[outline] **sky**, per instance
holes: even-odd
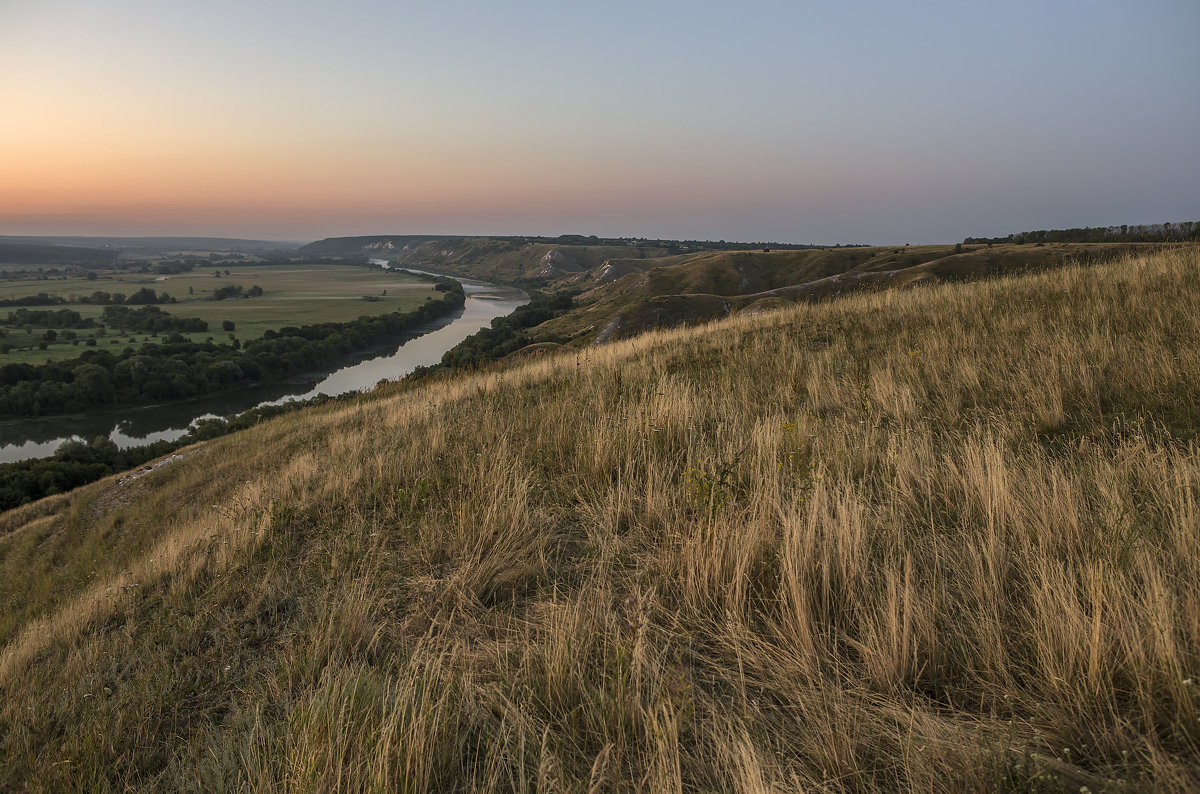
[[[0,234],[203,235],[295,240],[359,234],[562,234],[809,243],[929,243],[1047,228],[1200,220],[1200,4],[1197,0],[781,1],[581,0],[338,0],[0,0]]]

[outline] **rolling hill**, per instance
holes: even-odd
[[[726,249],[716,245],[667,241],[606,241],[613,244],[586,244],[541,238],[469,238],[413,236],[378,236],[354,238],[332,238],[305,246],[302,251],[316,255],[364,254],[408,266],[551,291],[569,290],[576,294],[576,309],[529,332],[533,344],[554,343],[578,347],[634,336],[648,330],[705,322],[749,309],[755,312],[783,301],[818,301],[855,291],[977,279],[1113,260],[1162,248],[1156,243],[1087,243],[946,245],[824,248],[809,246]]]
[[[673,301],[689,293],[751,308],[700,328],[678,328],[513,362],[505,369],[381,388],[351,404],[307,409],[183,451],[156,464],[0,515],[0,790],[613,791],[1193,791],[1200,787],[1200,386],[1200,251],[1179,248],[1086,265],[1045,261],[1050,271],[970,252],[874,251],[854,262],[718,254],[705,269],[663,265],[598,285],[595,300]],[[895,271],[922,289],[876,289],[794,304],[788,289],[838,276],[870,280]],[[954,284],[954,279],[995,267],[996,278]]]
[[[95,248],[108,251],[128,249],[130,253],[137,254],[150,252],[221,251],[269,251],[283,248],[287,249],[297,246],[296,242],[254,240],[237,238],[145,236],[135,237],[93,236],[26,236],[0,235],[0,244],[53,245],[53,246]]]
[[[546,288],[577,290],[576,309],[533,330],[534,341],[565,342],[577,347],[636,335],[648,330],[705,322],[747,310],[756,311],[786,302],[817,302],[853,292],[992,278],[1003,275],[1056,269],[1067,265],[1103,262],[1160,249],[1160,244],[1060,244],[1050,245],[867,247],[794,251],[724,251],[638,260],[608,260],[593,268],[550,279]]]
[[[364,255],[388,260],[401,266],[436,269],[447,274],[526,286],[547,287],[572,280],[579,275],[615,263],[620,266],[677,255],[679,262],[695,252],[758,247],[762,244],[731,244],[720,242],[644,240],[621,238],[605,239],[568,234],[555,238],[531,237],[471,237],[404,235],[377,235],[364,237],[328,238],[299,248],[302,253],[320,256]],[[807,249],[813,246],[787,245],[787,249]]]

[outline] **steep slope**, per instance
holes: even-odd
[[[155,470],[96,484],[0,517],[0,643],[0,790],[829,790],[1121,790],[1187,791],[1200,787],[1200,454],[1200,256],[1190,248],[1106,265],[914,290],[866,293],[524,361],[507,370],[381,390],[355,404],[304,411],[210,442]]]

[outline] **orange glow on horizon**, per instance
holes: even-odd
[[[318,223],[322,217],[389,214],[450,218],[483,213],[497,215],[559,214],[567,204],[577,213],[600,212],[613,208],[704,207],[737,195],[736,185],[722,184],[723,176],[698,170],[686,176],[627,164],[624,168],[580,163],[569,169],[549,169],[518,153],[506,160],[487,160],[429,147],[407,156],[401,151],[370,151],[282,144],[272,148],[258,141],[235,148],[216,140],[144,135],[127,141],[77,139],[73,144],[54,138],[20,146],[20,157],[0,155],[4,178],[0,184],[0,218],[49,219],[58,216],[135,220],[151,225],[188,218],[240,219],[251,215],[267,221],[302,215]]]

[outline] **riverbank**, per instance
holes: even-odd
[[[111,411],[80,416],[0,424],[0,464],[45,457],[68,440],[107,438],[122,449],[181,438],[198,419],[233,415],[262,406],[275,405],[291,400],[307,400],[319,394],[335,395],[369,389],[381,380],[396,380],[419,366],[435,365],[446,352],[482,328],[487,328],[493,318],[507,315],[526,302],[529,297],[521,290],[471,279],[461,279],[466,301],[460,311],[414,330],[419,333],[381,355],[365,359],[351,357],[336,368],[289,378],[274,384],[188,401],[134,408],[118,413]]]

